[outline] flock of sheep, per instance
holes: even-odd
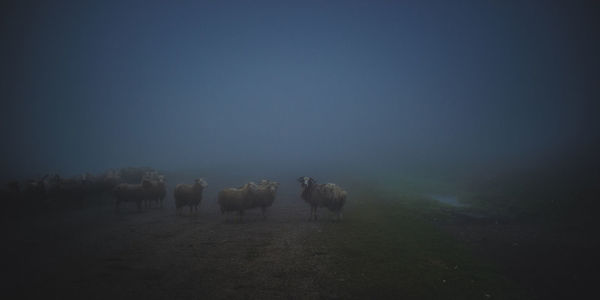
[[[116,210],[122,202],[134,202],[140,210],[144,207],[150,207],[155,203],[162,208],[167,194],[167,184],[165,176],[150,168],[125,168],[117,170],[110,170],[100,175],[94,176],[90,174],[86,174],[70,178],[63,178],[58,175],[47,175],[39,179],[26,181],[22,183],[14,181],[7,184],[1,191],[0,197],[10,203],[27,203],[33,206],[44,206],[53,205],[58,206],[73,205],[82,206],[85,197],[93,195],[114,195]],[[263,180],[258,183],[250,182],[238,187],[225,188],[218,193],[217,202],[222,213],[237,212],[241,218],[246,210],[260,208],[264,219],[266,211],[274,202],[279,183],[274,181]],[[342,210],[346,200],[346,191],[334,184],[317,184],[313,178],[300,176],[299,180],[302,190],[300,197],[309,204],[311,208],[310,219],[317,219],[317,207],[324,207],[335,213],[338,220],[342,219]],[[188,205],[191,212],[197,211],[203,197],[203,192],[208,186],[206,181],[201,178],[195,180],[193,184],[177,184],[173,193],[177,214],[181,214],[182,209]]]

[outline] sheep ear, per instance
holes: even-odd
[[[297,180],[297,181],[302,183],[304,181],[303,178],[304,177],[299,177]]]

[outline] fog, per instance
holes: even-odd
[[[598,219],[600,187],[600,25],[600,1],[483,0],[465,1],[152,1],[2,1],[0,3],[0,226],[2,270],[1,291],[16,298],[277,299],[580,299],[595,292],[600,247]]]
[[[87,5],[78,1],[40,2],[3,3],[2,14],[2,144],[0,162],[3,177],[28,177],[53,172],[70,175],[126,166],[151,166],[165,171],[224,166],[249,168],[268,165],[276,169],[304,170],[348,167],[380,169],[427,168],[465,169],[516,166],[535,163],[597,144],[599,43],[594,19],[597,5],[585,2],[564,4],[545,1],[516,2],[480,1],[405,1],[398,3],[354,1],[332,2],[211,2],[185,1],[175,4],[141,1],[107,1]]]

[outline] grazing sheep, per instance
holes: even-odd
[[[138,210],[142,210],[142,202],[148,198],[151,193],[153,188],[153,184],[148,180],[143,179],[141,184],[134,184],[122,183],[115,186],[113,190],[116,200],[116,204],[115,208],[118,209],[120,202],[134,202],[137,204]]]
[[[343,189],[333,183],[321,184],[316,184],[316,181],[312,178],[304,176],[297,179],[301,184],[302,189],[301,198],[311,205],[311,215],[309,219],[317,220],[317,207],[326,207],[337,215],[337,219],[341,221],[342,215],[342,209],[345,203],[347,194]]]
[[[182,207],[189,205],[191,213],[194,209],[198,212],[198,207],[202,199],[202,195],[203,191],[208,185],[204,179],[200,178],[196,179],[194,185],[184,184],[179,184],[175,187],[174,194],[176,208],[179,215]]]
[[[278,182],[266,180],[263,179],[258,185],[249,185],[252,189],[248,196],[251,198],[250,204],[250,208],[260,207],[262,214],[263,218],[266,218],[266,209],[272,205],[274,201],[277,190],[279,186]]]
[[[218,194],[218,203],[220,207],[222,214],[233,211],[237,211],[241,220],[243,214],[246,209],[252,208],[252,203],[253,199],[250,196],[252,192],[258,188],[256,184],[252,182],[250,182],[238,188],[228,188],[221,190]]]

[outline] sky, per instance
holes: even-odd
[[[52,172],[71,174],[132,165],[152,166],[163,169],[185,169],[209,165],[266,163],[294,166],[363,164],[393,168],[408,164],[452,164],[456,166],[518,164],[598,142],[599,128],[597,121],[600,74],[599,3],[594,1],[478,1],[95,1],[11,1],[1,4],[0,96],[2,101],[0,167],[4,175],[22,176]]]

